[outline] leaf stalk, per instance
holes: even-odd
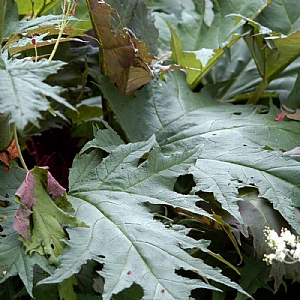
[[[62,19],[61,23],[59,27],[60,31],[53,49],[48,59],[49,63],[53,58],[57,50],[62,36],[69,21],[69,16],[74,15],[75,9],[75,2],[72,0],[64,0],[62,4],[62,10],[63,12]]]
[[[19,143],[18,138],[16,125],[15,124],[13,125],[14,137],[16,146],[20,161],[23,167],[27,174],[29,171],[22,155],[22,154]]]

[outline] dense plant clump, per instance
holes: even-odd
[[[0,0],[0,299],[62,299],[66,300],[123,299],[181,299],[293,299],[291,295],[299,288],[300,228],[300,140],[299,129],[300,5],[287,0],[242,1],[238,0],[105,0]]]

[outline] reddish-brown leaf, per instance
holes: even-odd
[[[59,198],[63,196],[66,190],[59,184],[51,174],[52,173],[48,172],[48,182],[47,191],[49,195],[50,195],[52,200],[54,201]]]
[[[143,42],[139,41],[129,29],[124,27],[118,14],[119,13],[104,1],[91,0],[87,0],[87,4],[89,8],[94,30],[98,39],[100,44],[101,60],[101,71],[110,78],[111,82],[124,94],[129,95],[139,88],[153,79],[153,73],[149,66],[150,63],[154,57],[148,53],[148,48]],[[113,21],[117,22],[119,26],[115,27],[109,23]],[[117,27],[122,29],[120,31]]]
[[[33,205],[35,205],[37,204],[34,191],[36,182],[34,177],[31,171],[26,174],[26,178],[16,192],[15,195],[19,197],[20,199],[20,203],[25,205],[28,209],[31,209]]]
[[[4,151],[0,152],[0,161],[2,161],[5,165],[5,170],[8,171],[9,171],[9,162],[14,159],[18,157],[18,154],[16,146],[15,141],[16,140],[12,139],[9,145]]]
[[[29,232],[30,226],[30,216],[32,213],[32,211],[26,207],[22,206],[20,206],[16,213],[13,225],[13,228],[22,236],[27,240],[30,241],[31,239]]]

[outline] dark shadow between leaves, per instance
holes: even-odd
[[[140,300],[142,299],[144,295],[143,290],[140,286],[134,283],[128,288],[123,290],[119,293],[115,295],[110,299],[115,300],[123,300],[127,299],[134,300]],[[129,274],[130,276],[130,273]]]

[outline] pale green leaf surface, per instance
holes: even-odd
[[[0,283],[4,282],[9,277],[18,275],[21,279],[25,286],[28,293],[32,296],[33,280],[33,269],[35,265],[39,265],[43,270],[50,274],[52,271],[48,264],[46,257],[41,256],[36,253],[30,256],[25,253],[22,243],[18,239],[19,234],[15,233],[0,240]]]
[[[105,96],[109,101],[120,123],[130,140],[135,141],[147,139],[153,134],[157,135],[158,142],[162,145],[175,143],[172,149],[180,149],[185,145],[191,147],[201,145],[207,139],[213,138],[215,133],[219,135],[214,138],[220,138],[219,132],[223,134],[226,141],[228,135],[232,144],[234,140],[239,145],[244,144],[264,147],[266,145],[272,148],[290,150],[298,145],[298,123],[285,121],[278,123],[273,120],[280,111],[272,106],[269,115],[259,114],[254,106],[234,105],[217,105],[205,88],[199,93],[191,92],[185,82],[185,76],[180,72],[175,72],[165,77],[165,81],[152,82],[141,90],[136,92],[136,98],[126,97],[117,92],[113,86],[108,84],[107,77],[98,77],[97,81],[100,82],[100,87]]]
[[[124,144],[123,140],[120,137],[107,123],[103,121],[103,122],[107,128],[103,130],[97,130],[97,126],[93,128],[94,137],[95,137],[93,140],[86,143],[80,152],[80,154],[84,153],[85,151],[89,149],[97,148],[107,151],[105,152],[110,152],[116,148],[120,145]]]
[[[8,0],[7,2],[6,0],[6,6],[5,21],[4,26],[3,37],[6,38],[10,36],[12,32],[17,32],[18,28],[18,22],[19,18],[18,17],[18,7],[16,3],[12,0]]]
[[[186,84],[185,75],[180,72],[172,72],[161,81],[160,80],[150,83],[142,89],[135,92],[136,98],[124,96],[117,92],[114,86],[109,84],[107,78],[98,73],[88,70],[96,80],[105,96],[108,100],[120,123],[131,141],[135,141],[148,139],[153,134],[157,134],[176,120],[181,118],[189,112],[198,108],[212,106],[216,104],[210,94],[204,91],[199,93],[193,93]]]
[[[192,289],[199,288],[216,289],[207,283],[196,280],[192,280],[176,275],[175,269],[193,270],[206,280],[213,280],[232,287],[243,292],[235,283],[231,282],[218,271],[207,265],[201,260],[191,257],[183,249],[199,248],[203,251],[207,251],[208,241],[196,241],[186,236],[183,231],[176,231],[171,228],[167,229],[163,224],[154,220],[145,203],[166,204],[192,211],[209,216],[206,212],[196,208],[194,204],[202,199],[191,195],[180,195],[173,191],[174,184],[178,176],[187,172],[190,165],[195,161],[194,157],[195,151],[177,152],[169,156],[162,155],[153,137],[149,141],[123,145],[118,147],[94,169],[86,165],[91,171],[84,177],[78,172],[88,160],[83,158],[93,154],[83,155],[75,161],[71,173],[71,178],[77,178],[77,183],[70,189],[70,200],[76,210],[76,217],[87,222],[91,229],[69,229],[70,240],[66,241],[67,251],[60,258],[60,268],[50,277],[40,283],[51,283],[60,282],[78,271],[89,258],[105,264],[103,270],[99,272],[105,279],[103,299],[110,299],[112,295],[117,293],[131,286],[134,282],[142,287],[144,291],[144,299],[187,299]],[[139,159],[150,151],[150,157],[139,165]]]
[[[3,113],[7,113],[11,116],[10,121],[15,124],[19,129],[23,129],[30,122],[35,123],[42,117],[41,112],[49,109],[49,102],[46,98],[46,96],[50,97],[59,103],[63,104],[69,108],[74,109],[65,99],[59,96],[61,88],[56,86],[54,87],[42,82],[48,75],[56,73],[59,68],[65,64],[59,61],[53,61],[49,62],[44,59],[34,63],[32,60],[5,59],[3,55],[0,59],[0,111]]]
[[[190,94],[188,98],[183,92],[173,96],[169,91],[169,96],[156,99],[159,103],[153,106],[153,102],[144,103],[143,109],[138,112],[144,116],[137,121],[127,109],[130,105],[130,101],[125,101],[104,91],[105,95],[111,102],[121,124],[129,137],[139,138],[138,126],[145,132],[156,133],[158,142],[166,152],[171,153],[180,149],[192,149],[197,146],[203,147],[197,163],[198,171],[194,174],[198,179],[198,190],[211,191],[224,208],[242,223],[238,205],[239,198],[237,190],[252,183],[258,188],[261,196],[267,198],[289,223],[299,232],[300,228],[294,217],[295,211],[299,204],[297,195],[300,191],[298,181],[299,163],[285,159],[278,150],[283,149],[288,150],[298,146],[299,136],[298,122],[275,122],[274,118],[279,112],[272,106],[269,114],[259,114],[256,107],[241,105],[213,105],[200,108],[202,102],[198,102],[199,109],[195,106],[190,110],[183,108],[190,103]],[[171,83],[180,88],[180,76],[173,74],[167,80],[169,87]],[[167,101],[173,101],[172,108],[180,104],[182,109],[179,116],[177,108],[167,114],[169,105]],[[160,116],[160,123],[158,129],[147,125],[156,117]],[[165,82],[158,82],[150,84],[162,88]],[[200,94],[188,92],[199,97],[206,95],[202,90]],[[264,151],[265,146],[270,147],[278,151]],[[137,105],[139,99],[139,93],[134,100]]]

